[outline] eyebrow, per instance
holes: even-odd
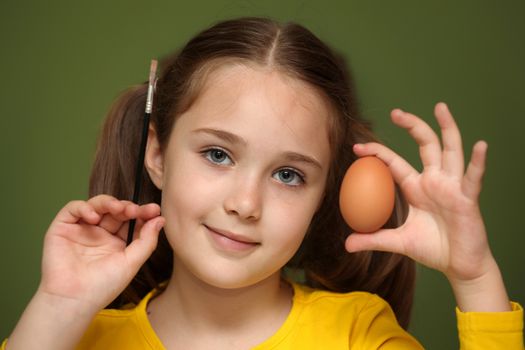
[[[286,160],[290,161],[294,161],[303,162],[311,165],[319,169],[323,169],[321,165],[318,161],[313,158],[299,153],[293,152],[286,152],[284,155]]]
[[[235,145],[240,144],[246,147],[247,142],[244,138],[224,130],[209,128],[200,128],[192,131],[195,133],[206,133],[217,137]],[[288,161],[294,161],[306,163],[311,165],[317,168],[322,169],[321,164],[314,158],[300,153],[294,152],[289,151],[284,153],[284,158]]]
[[[192,131],[195,133],[207,133],[222,139],[230,143],[235,144],[241,144],[245,146],[247,145],[247,141],[241,137],[229,132],[223,130],[208,128],[200,128]]]

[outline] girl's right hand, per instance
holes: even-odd
[[[41,293],[73,302],[97,312],[105,307],[120,294],[131,281],[139,269],[152,253],[157,245],[158,233],[166,221],[160,214],[160,207],[153,203],[141,206],[128,201],[122,201],[108,195],[98,195],[86,201],[72,201],[61,209],[47,231],[44,241],[42,264],[42,277],[37,293]],[[134,240],[130,245],[126,246],[129,219],[137,219]]]

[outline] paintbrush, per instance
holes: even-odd
[[[151,60],[147,96],[143,124],[141,142],[137,161],[134,192],[133,197],[133,202],[138,204],[141,186],[145,152],[147,142],[149,123],[152,110],[153,98],[156,80],[157,60]],[[132,242],[136,221],[136,219],[131,219],[129,223],[127,242],[127,246]]]

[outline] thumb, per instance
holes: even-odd
[[[348,252],[354,252],[370,250],[389,252],[405,254],[404,246],[401,238],[396,230],[392,229],[384,229],[371,233],[351,233],[347,238],[345,242],[345,247]]]
[[[150,220],[141,227],[139,237],[134,240],[125,250],[126,257],[130,264],[138,268],[144,264],[146,260],[150,257],[157,245],[159,233],[165,223],[165,219],[159,216],[158,218]]]

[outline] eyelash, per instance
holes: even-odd
[[[225,150],[219,147],[213,147],[200,151],[201,155],[211,163],[219,166],[223,166],[224,164],[215,161],[211,159],[211,153],[215,151],[219,151],[224,153],[224,154],[230,161],[233,165],[233,160],[229,153]],[[274,175],[278,174],[283,171],[287,171],[290,172],[298,178],[299,184],[293,184],[293,185],[280,181],[283,184],[288,187],[297,187],[301,186],[305,184],[305,175],[293,168],[286,167],[278,170]],[[225,166],[231,165],[230,163]]]

